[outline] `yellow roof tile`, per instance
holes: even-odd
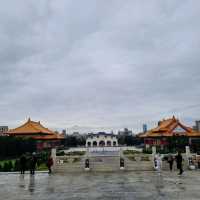
[[[24,134],[28,135],[26,134],[39,134],[37,133],[48,135],[54,135],[55,133],[47,128],[46,128],[39,122],[37,122],[31,121],[29,118],[28,121],[22,125],[14,129],[10,129],[7,133],[10,135]]]

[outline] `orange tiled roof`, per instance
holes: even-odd
[[[186,126],[181,123],[180,122],[180,121],[173,116],[172,118],[160,121],[158,126],[155,128],[146,132],[146,133],[140,135],[139,137],[163,137],[161,136],[169,137],[175,135],[183,135],[191,137],[196,137],[194,136],[200,137],[200,132],[198,132],[189,127]],[[178,127],[182,129],[182,131],[176,131],[177,126]]]
[[[55,133],[47,128],[46,128],[39,122],[35,122],[30,120],[30,117],[27,122],[20,126],[14,129],[10,129],[7,133],[7,134],[12,135],[18,135],[39,134],[50,135],[54,135]]]

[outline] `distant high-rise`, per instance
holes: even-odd
[[[118,135],[123,136],[129,136],[133,134],[133,132],[127,128],[123,128],[125,129],[122,131],[118,131]]]
[[[195,129],[193,130],[200,131],[200,120],[199,120],[195,122],[195,126],[193,128]]]
[[[143,132],[146,133],[147,131],[147,124],[143,124]]]

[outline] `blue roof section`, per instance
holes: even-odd
[[[97,133],[89,133],[88,136],[103,136],[101,135],[106,136],[117,136],[113,133],[99,132]]]

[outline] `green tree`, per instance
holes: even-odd
[[[18,159],[16,159],[14,165],[14,171],[19,171],[20,169],[20,163]]]
[[[11,160],[8,162],[8,165],[9,171],[13,171],[13,164]]]
[[[9,172],[10,170],[8,162],[4,162],[3,171],[5,172]]]

